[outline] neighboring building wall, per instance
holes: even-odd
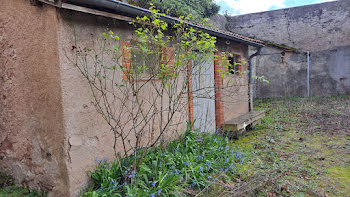
[[[67,196],[68,190],[68,176],[66,164],[65,137],[61,91],[61,73],[59,64],[56,8],[43,5],[42,7],[32,6],[28,0],[13,0],[9,1],[1,1],[0,12],[0,127],[0,171],[7,173],[15,178],[16,183],[34,189],[40,189],[52,192],[48,196]]]
[[[293,8],[252,14],[230,17],[227,18],[218,16],[212,19],[218,23],[226,23],[225,28],[230,31],[263,40],[296,48],[301,52],[298,54],[291,54],[286,57],[282,63],[281,59],[280,50],[276,50],[268,47],[263,50],[262,54],[275,54],[259,56],[255,61],[257,66],[257,75],[266,77],[270,82],[269,84],[258,82],[257,86],[256,95],[260,97],[299,96],[306,96],[306,51],[310,51],[310,74],[311,79],[310,83],[312,96],[317,96],[350,93],[350,1],[346,0],[332,2]]]
[[[263,76],[270,82],[268,83],[259,80],[255,80],[256,82],[255,92],[255,96],[260,97],[279,97],[300,96],[302,97],[307,95],[307,63],[306,54],[302,53],[298,54],[290,52],[289,53],[287,51],[283,57],[280,49],[269,47],[264,47],[261,52],[261,55],[254,59],[255,64],[254,75]],[[321,83],[323,83],[323,91],[317,94],[323,93],[324,94],[333,88],[326,86],[330,83],[326,80]],[[313,93],[316,95],[315,88],[321,86],[322,84],[318,84],[313,86]]]

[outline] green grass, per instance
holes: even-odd
[[[35,191],[31,191],[25,188],[16,186],[14,185],[13,178],[5,174],[1,173],[0,174],[0,197],[37,197],[46,196],[43,194]]]
[[[349,170],[350,166],[350,119],[350,95],[343,95],[334,97],[290,98],[258,99],[255,103],[256,110],[265,110],[267,113],[261,124],[255,127],[253,131],[247,133],[239,138],[235,143],[241,148],[251,147],[253,144],[254,150],[248,151],[247,160],[245,167],[244,177],[242,177],[234,183],[229,185],[217,185],[205,196],[345,196],[350,196]]]
[[[342,95],[333,97],[315,97],[308,99],[302,98],[268,99],[261,99],[256,102],[256,108],[259,109],[267,110],[267,116],[262,120],[262,124],[254,128],[263,134],[259,134],[256,141],[262,148],[260,156],[258,154],[254,157],[262,157],[268,156],[271,149],[277,154],[276,158],[281,167],[275,169],[279,176],[275,181],[267,182],[252,195],[260,196],[276,195],[295,196],[349,196],[350,192],[349,176],[350,158],[350,138],[348,137],[350,133],[350,120],[347,119],[350,115],[350,95]],[[284,166],[288,166],[288,173],[279,173],[277,172],[286,169]],[[259,176],[263,176],[267,173],[260,172]],[[254,135],[255,131],[246,136]],[[272,144],[268,139],[274,139]],[[255,170],[258,167],[252,167],[251,170]],[[270,162],[263,163],[268,166]]]
[[[205,134],[194,131],[189,131],[179,139],[146,151],[140,150],[136,156],[132,155],[118,162],[114,161],[97,160],[96,169],[90,173],[93,183],[90,189],[82,195],[87,197],[106,196],[239,196],[350,196],[350,119],[350,96],[343,95],[335,97],[314,97],[309,99],[299,98],[260,99],[255,102],[255,109],[268,112],[260,125],[256,126],[253,131],[248,132],[236,139],[229,139],[224,136]],[[27,189],[14,186],[11,178],[1,174],[0,179],[0,196],[43,196],[34,192],[30,193]],[[135,168],[133,160],[140,161],[140,156],[145,153],[139,168]]]
[[[13,186],[8,186],[0,189],[0,197],[35,197],[40,196],[39,194],[35,192],[31,192],[27,189],[21,187]]]

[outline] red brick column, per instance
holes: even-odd
[[[165,65],[168,65],[169,67],[169,71],[170,72],[166,73],[170,75],[173,71],[174,73],[174,49],[170,47],[165,47],[167,48],[162,48],[162,54],[161,61],[162,59],[161,63]]]
[[[193,98],[192,81],[192,63],[190,60],[188,63],[187,75],[188,81],[188,112],[190,124],[193,124],[194,119],[193,108]]]
[[[167,64],[171,66],[175,65],[174,64],[174,49],[171,47],[167,47],[162,49],[164,55],[162,57],[162,62],[163,64]]]
[[[124,72],[123,78],[124,80],[128,80],[131,73],[130,68],[131,68],[131,64],[132,56],[130,46],[131,48],[131,42],[129,41],[121,41],[122,49],[122,66],[124,67],[123,74]]]
[[[222,95],[223,87],[223,80],[222,75],[224,68],[223,69],[222,58],[222,54],[220,53],[215,53],[214,56],[214,70],[215,90],[215,103],[216,123],[216,127],[219,128],[223,125],[224,121],[224,108],[222,99],[223,93]]]

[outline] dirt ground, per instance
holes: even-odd
[[[333,196],[350,196],[350,95],[344,95],[335,97],[311,98],[307,99],[303,98],[269,99],[255,101],[255,110],[266,110],[266,115],[261,124],[255,127],[253,131],[248,132],[233,143],[246,154],[247,160],[239,177],[234,178],[233,183],[222,183],[214,187],[214,191],[205,195],[230,196],[318,196],[322,197]]]

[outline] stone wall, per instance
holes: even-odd
[[[225,23],[224,27],[226,30],[263,40],[275,43],[279,45],[286,45],[298,49],[299,53],[290,54],[282,60],[281,55],[282,50],[278,50],[274,48],[267,47],[263,50],[262,55],[255,59],[257,69],[257,75],[266,77],[270,82],[269,84],[257,82],[256,96],[261,97],[300,96],[306,96],[306,73],[307,67],[306,56],[306,52],[310,50],[310,83],[312,96],[318,96],[350,93],[350,5],[350,1],[346,0],[337,1],[312,5],[259,13],[230,17],[217,16],[213,19],[216,23]],[[222,24],[218,27],[224,28]]]
[[[68,192],[68,176],[66,164],[66,150],[64,144],[65,138],[61,90],[61,77],[57,44],[58,42],[56,9],[51,6],[32,6],[28,0],[12,0],[10,1],[1,1],[0,12],[0,136],[0,170],[14,177],[17,184],[33,189],[51,191],[50,196],[66,196]]]
[[[80,191],[85,191],[91,184],[90,179],[87,172],[94,169],[96,165],[96,159],[100,160],[105,159],[111,160],[115,158],[113,149],[114,139],[113,133],[100,114],[96,110],[88,81],[84,78],[76,66],[71,62],[75,60],[74,51],[71,50],[76,38],[77,46],[90,48],[97,51],[102,45],[102,32],[114,31],[123,39],[127,39],[128,35],[132,35],[131,28],[126,23],[98,16],[60,9],[58,13],[59,22],[58,29],[58,34],[59,42],[58,44],[60,63],[63,113],[65,122],[64,123],[67,139],[64,146],[67,150],[67,158],[66,162],[69,178],[69,188],[71,196],[79,196]],[[117,149],[122,151],[121,143],[118,143]],[[119,72],[120,74],[119,79],[122,79],[123,72]]]
[[[58,13],[59,23],[58,35],[59,41],[58,45],[61,74],[62,98],[65,131],[67,136],[67,140],[65,144],[67,151],[67,157],[66,164],[68,169],[69,181],[69,188],[72,196],[79,196],[81,190],[85,191],[91,184],[90,179],[87,172],[93,170],[96,166],[96,158],[100,160],[106,158],[110,161],[115,160],[114,143],[114,135],[109,125],[97,111],[88,81],[82,75],[73,62],[75,58],[75,54],[71,47],[77,42],[77,46],[98,51],[102,47],[103,39],[102,33],[112,31],[116,33],[123,42],[135,39],[134,30],[134,26],[126,22],[99,16],[61,9]],[[187,109],[183,107],[183,113],[176,113],[173,119],[174,126],[169,126],[165,138],[170,139],[176,137],[185,131],[187,124]],[[142,88],[142,98],[146,101],[154,101],[152,97],[157,94],[151,84],[149,83]],[[125,73],[116,65],[115,83],[121,84]],[[152,122],[153,131],[152,138],[159,135],[159,120],[157,115]],[[124,132],[129,132],[131,124],[128,118],[130,114],[125,112],[121,121],[125,123]],[[118,136],[116,143],[116,151],[123,153],[124,150],[122,142]],[[104,59],[104,64],[115,65],[110,55],[106,53]],[[150,139],[151,131],[144,128],[143,138],[145,142]],[[166,107],[167,99],[163,98],[162,103],[159,98],[155,101],[158,107],[162,105]],[[128,138],[131,144],[136,144],[135,134],[131,133]],[[116,99],[113,103],[115,108],[121,107],[121,100]],[[151,108],[150,104],[145,102],[142,106],[147,106]],[[184,107],[188,98],[184,98]],[[130,100],[125,101],[131,106]],[[90,65],[89,68],[92,69],[92,61]],[[167,112],[163,112],[163,118]],[[156,81],[153,83],[160,83],[160,81]],[[139,83],[143,83],[141,79]],[[113,114],[117,117],[118,114]]]

